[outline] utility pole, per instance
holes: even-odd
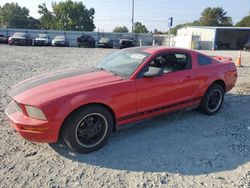
[[[132,20],[131,18],[132,24],[132,29],[131,33],[133,33],[134,27],[134,0],[132,0]]]

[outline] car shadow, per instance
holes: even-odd
[[[80,154],[72,153],[63,143],[50,144],[51,148],[64,157],[74,161],[107,168],[132,171],[157,172],[166,172],[179,173],[185,175],[197,175],[235,169],[242,164],[249,162],[250,150],[250,110],[249,106],[250,102],[250,95],[240,95],[226,94],[223,107],[219,113],[213,116],[207,116],[200,113],[196,110],[186,112],[182,111],[159,117],[139,123],[125,126],[117,130],[105,147],[92,153],[86,154]]]

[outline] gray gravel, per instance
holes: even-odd
[[[40,74],[67,68],[78,67],[83,67],[87,69],[94,65],[106,54],[113,50],[96,49],[21,47],[0,45],[0,80],[1,84],[0,97],[0,187],[103,187],[228,187],[250,187],[250,73],[250,53],[243,52],[243,63],[245,67],[239,69],[239,79],[235,88],[226,95],[224,106],[216,116],[206,116],[199,113],[195,110],[187,112],[183,111],[166,116],[159,117],[152,120],[124,127],[116,132],[105,147],[93,153],[82,155],[72,153],[63,145],[59,143],[53,144],[40,144],[27,141],[20,137],[9,125],[4,113],[4,109],[10,100],[8,93],[11,86],[23,80]],[[205,53],[237,57],[237,52],[212,52],[206,51]]]

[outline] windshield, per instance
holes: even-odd
[[[128,35],[124,35],[120,38],[123,39],[129,39],[133,40],[133,37]]]
[[[26,35],[26,33],[14,33],[14,35],[12,36],[17,37],[25,37]]]
[[[129,78],[135,71],[145,60],[146,58],[150,56],[150,54],[144,52],[132,50],[121,50],[123,51],[118,51],[111,54],[105,57],[97,66],[97,68],[103,70],[116,74],[125,78]]]
[[[109,40],[109,38],[102,38],[101,37],[100,42],[108,42]]]
[[[37,38],[47,38],[49,37],[45,34],[39,34],[38,33]]]
[[[60,40],[64,40],[65,38],[65,36],[56,36],[55,39]]]

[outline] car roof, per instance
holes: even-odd
[[[49,36],[47,34],[43,34],[39,33],[41,34],[37,34],[37,36]]]
[[[157,53],[162,51],[171,50],[183,51],[188,52],[196,52],[193,50],[182,48],[169,47],[165,46],[145,46],[141,47],[127,48],[132,50],[134,50],[132,49],[139,51],[148,53],[152,54]]]
[[[55,36],[55,38],[66,38],[66,36],[62,35],[59,35]]]
[[[29,35],[27,33],[23,32],[16,32],[12,35]]]

